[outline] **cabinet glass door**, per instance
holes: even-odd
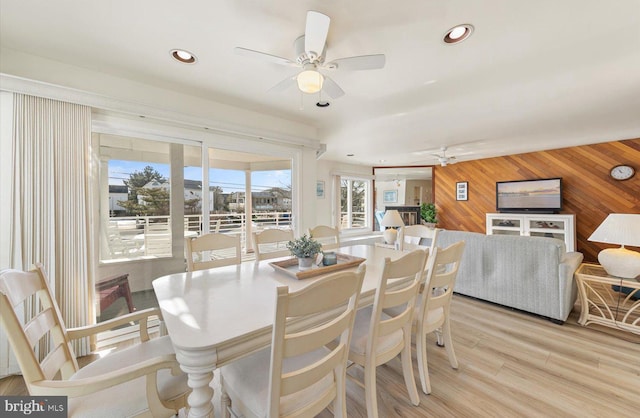
[[[502,227],[511,228],[515,228],[519,230],[521,226],[521,221],[520,219],[510,218],[506,218],[502,219],[498,218],[494,218],[493,220],[492,218],[492,226],[495,228],[504,228]]]

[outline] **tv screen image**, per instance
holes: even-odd
[[[552,178],[550,179],[543,179],[497,182],[496,185],[496,206],[498,211],[503,212],[513,211],[517,212],[520,211],[550,213],[557,212],[562,209],[562,185],[561,178]]]

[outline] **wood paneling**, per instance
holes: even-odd
[[[634,139],[507,156],[459,163],[445,167],[435,166],[434,171],[435,203],[439,210],[439,226],[446,229],[464,230],[485,233],[485,214],[495,212],[495,182],[501,181],[559,177],[563,179],[563,213],[576,214],[577,250],[583,253],[586,261],[597,261],[597,253],[608,246],[586,240],[609,213],[640,213],[640,139]],[[609,175],[610,169],[617,164],[629,164],[636,168],[637,173],[631,180],[615,181]],[[456,201],[455,188],[458,181],[468,181],[468,201]]]

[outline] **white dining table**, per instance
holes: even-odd
[[[192,391],[188,398],[189,417],[213,417],[213,390],[210,385],[214,370],[228,363],[266,347],[270,345],[276,298],[276,287],[287,286],[293,291],[303,288],[324,275],[301,280],[281,271],[277,271],[269,263],[280,259],[257,262],[249,261],[236,266],[229,266],[200,271],[167,275],[153,281],[153,286],[169,336],[175,348],[176,356],[182,370],[188,374],[188,384]],[[395,260],[404,254],[400,251],[365,244],[339,248],[336,252],[366,259],[366,273],[361,292],[360,306],[372,305],[386,256]]]

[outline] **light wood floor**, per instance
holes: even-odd
[[[434,336],[429,337],[428,349],[430,372],[433,392],[429,396],[421,393],[421,404],[417,407],[410,405],[402,377],[400,361],[396,359],[389,364],[378,368],[378,400],[380,417],[510,417],[597,417],[616,418],[640,416],[640,336],[594,325],[583,327],[577,324],[579,304],[563,326],[537,317],[456,295],[452,307],[454,343],[460,366],[457,371],[450,368],[444,349],[436,346]],[[363,390],[353,382],[348,383],[348,415],[353,418],[366,417]],[[0,380],[0,395],[23,395],[27,393],[20,377],[11,377]],[[216,415],[220,417],[218,379],[214,382]],[[353,369],[349,372],[361,378],[361,370]],[[333,415],[326,410],[319,417],[326,418]],[[414,360],[414,368],[417,378],[417,365]]]

